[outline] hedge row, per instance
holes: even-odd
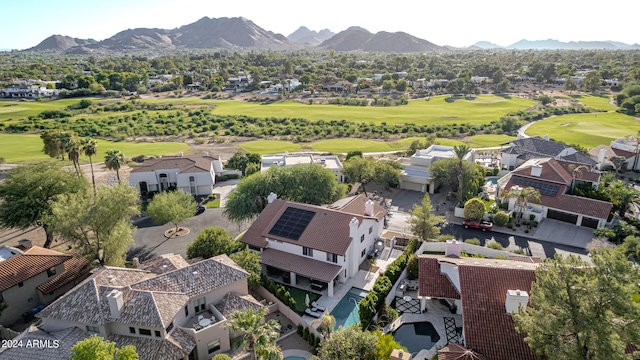
[[[292,309],[295,309],[296,302],[289,292],[283,285],[276,283],[270,279],[268,279],[266,275],[262,274],[260,276],[260,284],[264,287],[271,293],[273,294],[281,301],[287,306]]]

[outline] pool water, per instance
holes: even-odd
[[[396,341],[407,348],[412,353],[421,351],[423,349],[431,349],[440,339],[440,337],[433,325],[429,322],[419,322],[415,323],[405,323],[393,332],[393,336]]]
[[[336,320],[336,329],[341,326],[347,327],[360,322],[357,303],[365,297],[369,293],[366,291],[358,288],[352,287],[345,295],[331,312],[331,314]]]
[[[495,185],[497,184],[499,178],[497,177],[488,177],[486,178],[485,179],[485,183],[488,182],[490,182]]]

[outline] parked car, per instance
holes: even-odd
[[[206,207],[203,205],[197,205],[197,210],[195,214],[196,215],[198,215],[202,213],[206,210]]]
[[[468,227],[474,228],[481,229],[484,231],[491,230],[493,225],[493,223],[485,221],[479,220],[464,220],[462,225],[466,228],[470,228]]]

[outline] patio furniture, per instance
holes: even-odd
[[[312,317],[317,318],[321,317],[322,315],[322,313],[315,311],[314,311],[311,309],[307,308],[304,313]]]
[[[322,291],[323,290],[325,285],[320,283],[312,282],[310,286],[313,290],[320,291]]]
[[[198,315],[197,319],[199,320],[197,321],[200,321],[204,319],[204,316],[202,315]]]
[[[207,318],[204,318],[200,320],[198,324],[203,327],[205,327],[211,324],[211,320]]]
[[[315,301],[311,303],[311,306],[314,307],[312,308],[321,312],[324,312],[326,309],[326,307],[320,305],[316,302]]]

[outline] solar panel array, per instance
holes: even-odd
[[[556,195],[560,187],[559,185],[523,178],[517,177],[513,177],[512,182],[518,185],[521,185],[525,187],[531,187],[535,188],[539,191],[541,195],[554,196]]]
[[[271,235],[287,238],[293,240],[298,240],[316,213],[312,211],[305,210],[292,207],[288,207],[280,217],[269,233]]]

